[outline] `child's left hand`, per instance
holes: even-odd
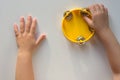
[[[33,18],[30,16],[28,16],[27,19],[26,24],[23,16],[22,18],[21,16],[20,21],[20,30],[18,30],[18,28],[17,24],[14,24],[14,31],[16,36],[16,40],[18,47],[19,54],[20,53],[25,53],[23,52],[27,53],[32,54],[37,47],[45,37],[45,34],[41,34],[37,40],[36,41],[35,36],[36,30],[37,22],[36,18],[31,19]]]

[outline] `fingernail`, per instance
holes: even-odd
[[[30,14],[27,18],[27,19],[31,19],[32,17]]]
[[[43,38],[46,38],[46,33],[42,33]]]
[[[20,19],[20,21],[23,21],[24,20],[24,16],[21,16]]]
[[[35,17],[34,16],[33,21],[37,21],[37,18]]]
[[[18,24],[14,23],[13,26],[16,26]]]
[[[21,16],[20,19],[24,19],[24,16]]]

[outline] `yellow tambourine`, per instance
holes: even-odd
[[[72,9],[68,11],[65,12],[62,20],[62,30],[66,38],[72,42],[80,44],[82,44],[89,40],[94,34],[95,32],[92,28],[91,29],[85,21],[84,22],[83,15],[89,16],[87,17],[91,18],[91,14],[87,9],[83,8],[75,8],[77,9]]]

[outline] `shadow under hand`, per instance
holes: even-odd
[[[35,80],[47,80],[48,71],[50,60],[50,56],[51,52],[49,44],[47,38],[44,40],[43,40],[37,50],[36,54],[33,55],[33,59],[34,69],[35,73],[34,71],[35,75]],[[40,33],[39,29],[37,29],[37,32],[36,37],[38,37]]]

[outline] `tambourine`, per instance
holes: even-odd
[[[62,30],[64,34],[65,37],[72,42],[80,44],[80,45],[85,43],[86,42],[93,36],[95,32],[94,29],[90,28],[83,18],[83,15],[85,15],[90,18],[93,16],[91,14],[87,9],[83,8],[75,8],[77,9],[72,9],[68,11],[65,11],[64,16],[63,14],[62,25]]]

